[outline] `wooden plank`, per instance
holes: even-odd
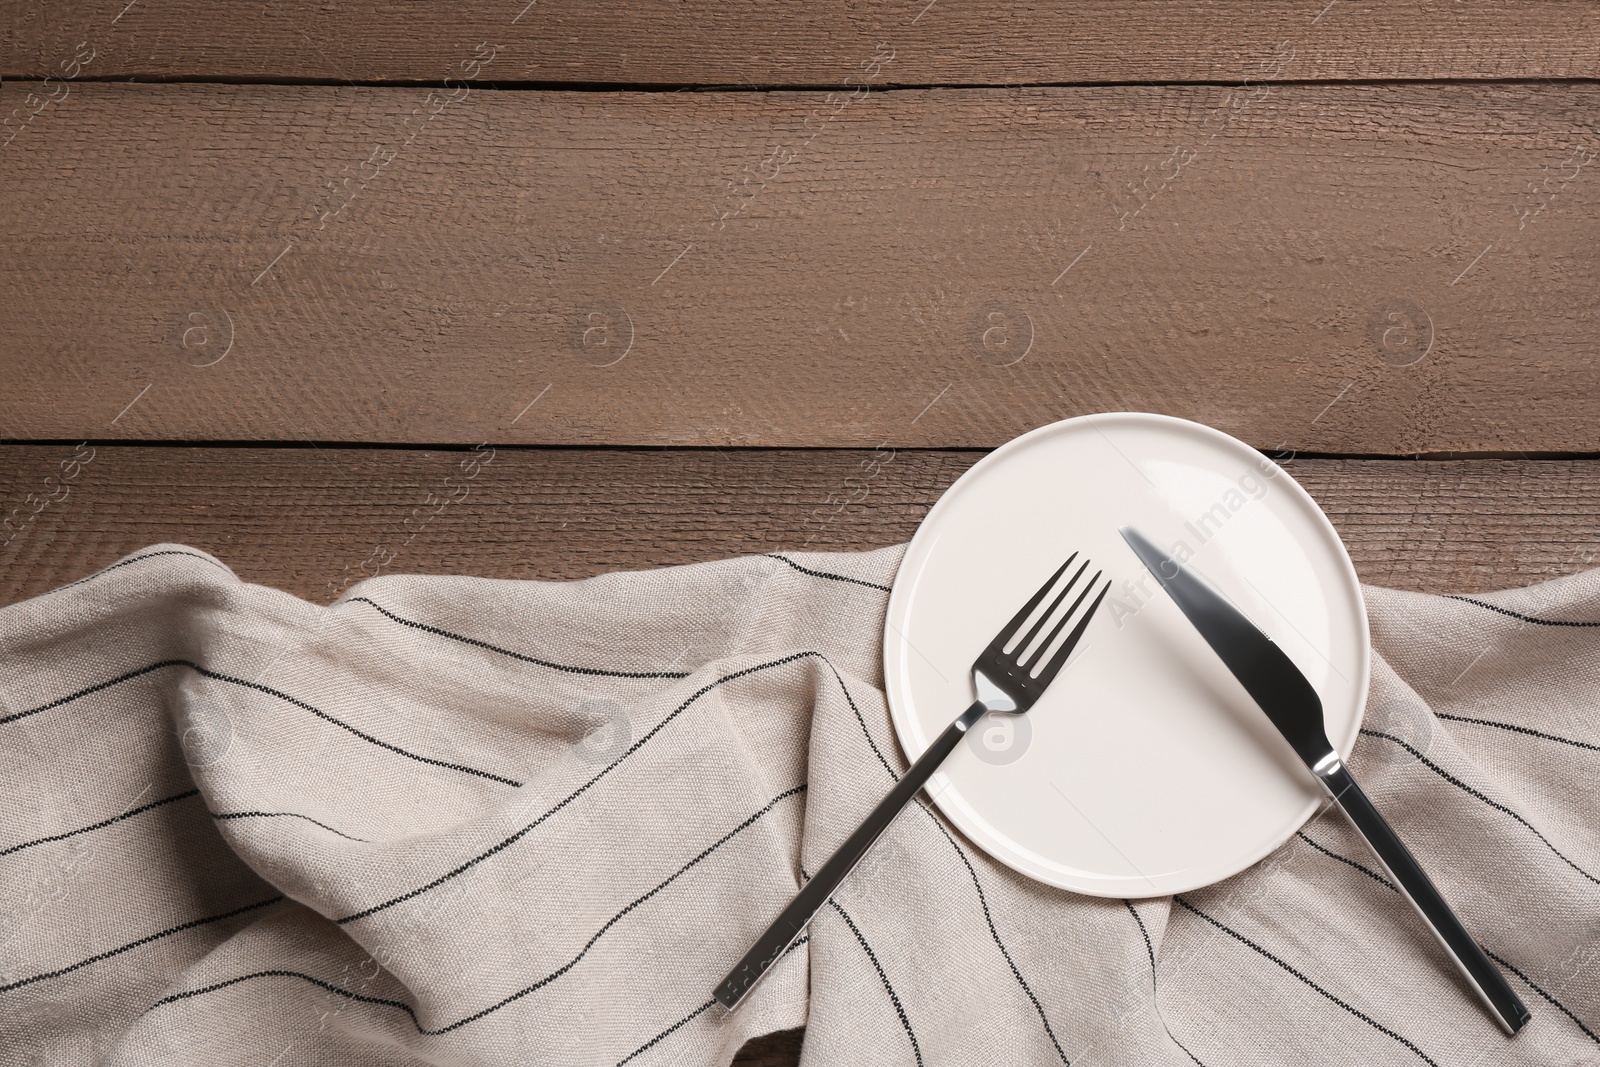
[[[780,550],[863,550],[904,542],[942,491],[980,456],[977,452],[812,450],[431,450],[12,445],[0,447],[0,518],[10,522],[9,542],[0,547],[0,603],[37,595],[152,543],[177,540],[216,554],[242,577],[325,603],[357,579],[376,573],[421,572],[512,578],[565,578]],[[1477,591],[1529,583],[1583,570],[1600,554],[1600,460],[1448,461],[1294,459],[1285,465],[1328,510],[1365,582],[1428,591]]]
[[[1070,413],[1122,409],[1162,411],[1211,423],[1261,447],[1339,453],[1600,451],[1600,304],[1598,85],[1292,86],[1238,92],[1211,86],[886,92],[855,101],[816,93],[528,93],[383,88],[82,84],[17,128],[5,149],[8,207],[0,222],[0,322],[9,379],[0,394],[0,438],[356,441],[360,442],[985,447]],[[0,114],[23,98],[10,83],[0,89]]]
[[[883,44],[896,55],[883,80],[906,85],[1225,81],[1264,76],[1295,79],[1574,78],[1600,74],[1600,19],[1586,0],[1483,0],[1467,5],[1440,0],[1395,5],[1304,0],[1196,4],[1189,0],[1083,0],[1069,5],[1028,0],[966,5],[942,0],[723,3],[719,0],[617,0],[588,4],[520,0],[434,5],[392,0],[328,3],[317,0],[165,0],[161,3],[91,0],[68,5],[21,0],[6,5],[10,45],[2,59],[5,77],[44,76],[85,41],[97,50],[91,74],[106,77],[439,82],[481,41],[501,46],[495,77],[514,81],[811,86],[840,84]]]

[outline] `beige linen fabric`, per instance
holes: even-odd
[[[766,922],[904,769],[881,692],[880,637],[888,587],[902,551],[764,556],[563,584],[399,575],[366,581],[326,608],[238,580],[219,560],[171,544],[146,549],[83,581],[0,612],[0,1064],[725,1065],[750,1036],[805,1024],[805,1065],[1600,1064],[1600,820],[1596,808],[1600,745],[1600,572],[1470,600],[1367,589],[1377,656],[1365,729],[1351,765],[1528,1002],[1536,1018],[1515,1041],[1501,1036],[1336,813],[1323,812],[1271,858],[1229,881],[1179,897],[1127,902],[1085,898],[1028,881],[978,851],[924,805],[905,814],[748,1003],[732,1016],[711,1004],[710,989]]]

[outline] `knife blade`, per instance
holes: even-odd
[[[1321,701],[1311,684],[1286,653],[1209,582],[1129,525],[1119,528],[1125,541],[1354,825],[1384,868],[1455,963],[1468,984],[1507,1034],[1516,1034],[1532,1015],[1458,918],[1418,862],[1355,781],[1327,736]]]

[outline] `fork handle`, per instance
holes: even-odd
[[[795,896],[715,990],[715,1000],[730,1010],[737,1006],[777,960],[781,958],[860,860],[946,759],[974,723],[989,710],[979,699],[946,728],[914,763],[896,785]]]
[[[1326,788],[1463,975],[1472,989],[1507,1033],[1514,1035],[1532,1015],[1445,900],[1425,871],[1342,764],[1337,761],[1319,774]]]

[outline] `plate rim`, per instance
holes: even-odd
[[[1341,756],[1348,761],[1363,724],[1370,690],[1372,656],[1370,622],[1360,581],[1342,538],[1323,509],[1290,472],[1248,443],[1210,425],[1154,412],[1114,411],[1073,416],[1031,429],[988,453],[947,487],[921,521],[897,564],[886,606],[882,647],[885,700],[897,743],[908,762],[915,760],[906,743],[908,730],[901,721],[911,713],[901,707],[905,699],[891,661],[891,638],[906,615],[910,583],[901,581],[921,542],[932,536],[936,519],[952,500],[958,487],[1038,438],[1070,427],[1109,421],[1153,424],[1209,437],[1229,448],[1241,448],[1274,465],[1303,507],[1308,506],[1331,539],[1339,578],[1346,583],[1357,607],[1359,677],[1356,689],[1356,711],[1346,742],[1330,739]],[[1033,880],[1082,895],[1111,899],[1140,899],[1104,888],[1099,890],[1053,878],[1021,866],[984,844],[954,800],[958,792],[941,770],[930,781],[929,797],[938,809],[970,842],[991,858]],[[1149,895],[1167,896],[1213,885],[1234,876],[1274,853],[1322,807],[1322,798],[1312,798],[1284,832],[1229,871],[1203,881],[1187,883]]]

